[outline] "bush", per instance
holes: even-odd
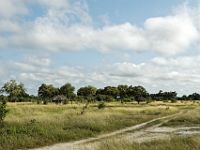
[[[63,101],[63,105],[65,105],[69,103],[69,101],[70,100],[66,99]]]
[[[4,102],[0,102],[0,125],[2,125],[4,120],[6,116],[6,114],[8,111],[6,108],[6,101],[2,101]]]
[[[48,100],[44,100],[43,103],[44,105],[48,105]]]
[[[37,104],[40,104],[42,102],[39,100],[37,100]]]
[[[104,102],[102,102],[98,105],[98,109],[104,109],[106,106]]]
[[[171,103],[176,103],[177,101],[178,100],[175,99],[171,100]]]

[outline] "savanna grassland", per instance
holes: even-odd
[[[132,143],[124,141],[109,141],[102,143],[98,149],[99,150],[199,150],[200,148],[200,136],[181,137],[175,136],[169,139],[161,140],[156,140],[148,142],[140,143]]]
[[[139,104],[133,103],[122,104],[115,102],[111,103],[106,103],[106,107],[103,109],[98,109],[98,103],[90,104],[82,113],[85,104],[78,104],[56,105],[57,104],[40,105],[33,103],[8,103],[8,109],[9,111],[5,119],[4,126],[0,130],[0,150],[21,149],[32,148],[59,143],[73,141],[90,137],[94,137],[101,134],[106,133],[127,127],[141,123],[159,117],[177,113],[182,109],[186,107],[184,103],[179,103],[175,104],[169,103],[153,103],[149,104],[143,103]],[[193,103],[191,103],[191,107],[196,107]]]
[[[176,105],[176,108],[180,108],[182,112],[182,113],[179,114],[174,118],[166,122],[161,125],[161,128],[168,129],[178,129],[178,128],[182,129],[186,128],[185,132],[184,130],[182,137],[180,134],[172,134],[173,132],[168,135],[167,138],[161,139],[154,139],[145,141],[140,143],[140,142],[129,142],[122,139],[120,140],[112,139],[106,140],[100,144],[98,150],[150,150],[199,150],[200,148],[200,137],[199,133],[200,121],[200,108],[198,103],[186,102],[184,103],[186,107],[180,107],[180,102],[179,104],[175,103],[174,106]],[[192,130],[189,129],[190,126]]]

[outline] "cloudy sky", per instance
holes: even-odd
[[[108,85],[126,84],[131,85],[141,85],[146,87],[149,92],[156,92],[161,89],[174,91],[175,90],[180,94],[188,94],[194,92],[200,92],[200,0],[94,0],[0,0],[0,85],[11,79],[23,82],[27,88],[29,93],[35,94],[40,83],[49,83],[59,86],[69,82],[77,87],[88,85],[93,85],[97,87],[102,87]]]

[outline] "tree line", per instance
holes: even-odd
[[[61,103],[67,103],[71,101],[83,102],[87,101],[88,102],[102,101],[104,102],[119,101],[122,103],[135,101],[139,103],[143,101],[147,102],[156,101],[165,101],[172,100],[170,101],[181,100],[200,100],[200,94],[196,93],[189,95],[183,95],[182,97],[178,97],[176,91],[165,92],[161,90],[157,93],[151,94],[142,86],[123,85],[113,86],[107,86],[103,88],[97,88],[93,86],[88,86],[82,87],[75,91],[75,87],[71,84],[67,83],[60,87],[56,87],[51,84],[43,84],[38,87],[38,92],[37,96],[29,95],[26,91],[24,84],[16,82],[14,79],[10,81],[5,83],[1,89],[0,92],[1,93],[0,98],[1,100],[5,100],[11,102],[17,102],[34,101],[46,103],[50,102]]]

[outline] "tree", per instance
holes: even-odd
[[[23,84],[22,83],[18,83],[14,80],[10,80],[9,82],[5,83],[1,90],[2,93],[4,93],[8,94],[9,98],[14,98],[19,99],[17,98],[21,97],[28,95],[26,93],[26,89],[25,89]]]
[[[121,98],[121,103],[123,103],[123,99],[127,97],[128,91],[128,85],[118,85],[118,87],[117,87],[119,92],[120,100]]]
[[[42,84],[38,89],[38,96],[42,98],[51,98],[57,95],[58,95],[59,89],[54,87],[55,86],[51,85]]]
[[[164,92],[161,90],[156,94],[151,94],[151,98],[155,100],[175,100],[177,96],[177,93],[175,92]]]
[[[66,96],[68,98],[72,98],[74,95],[75,87],[74,87],[69,83],[68,83],[64,85],[59,89],[59,94],[62,95]]]
[[[135,87],[131,86],[128,88],[128,94],[129,96],[133,96],[136,102],[137,100],[138,104],[142,101],[146,100],[145,99],[148,95],[148,94],[145,88],[141,86],[133,86]]]
[[[200,94],[196,93],[194,93],[190,95],[189,94],[188,99],[193,100],[200,100]]]
[[[104,88],[104,94],[108,96],[112,96],[113,98],[117,98],[118,95],[119,97],[119,91],[117,87],[109,86],[108,86]]]
[[[177,99],[181,100],[188,100],[189,99],[187,95],[183,95]]]
[[[100,89],[102,88],[98,89],[97,88],[96,95],[105,95],[104,90],[105,89]]]
[[[95,87],[91,86],[87,86],[85,87],[80,87],[82,88],[78,89],[77,94],[78,96],[82,96],[88,99],[88,97],[90,102],[91,100],[91,98],[96,95],[96,93],[97,89]]]

